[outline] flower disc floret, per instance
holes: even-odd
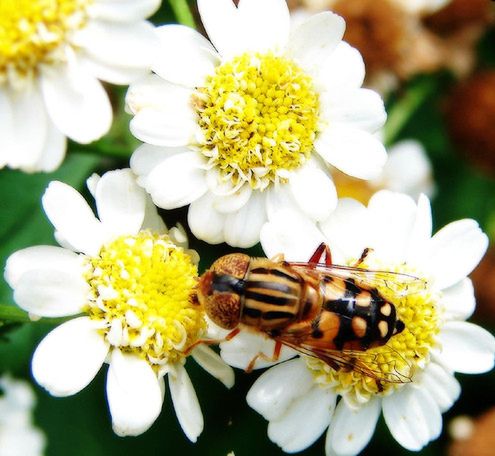
[[[369,349],[359,354],[359,359],[376,377],[372,377],[357,370],[346,371],[333,369],[324,362],[311,358],[307,358],[307,363],[318,383],[323,386],[331,387],[345,398],[349,404],[355,405],[365,403],[372,399],[376,394],[387,395],[396,389],[411,381],[416,369],[424,368],[430,359],[430,352],[436,345],[436,337],[440,330],[441,309],[438,308],[439,296],[430,290],[428,283],[420,280],[411,290],[407,290],[408,285],[399,282],[388,282],[386,286],[377,287],[382,297],[394,304],[397,314],[397,318],[404,323],[405,329],[401,332],[392,336],[385,345]],[[418,277],[417,272],[407,269],[403,266],[384,268],[384,264],[363,264],[364,269],[385,270],[407,274]]]
[[[38,65],[44,63],[49,63],[56,58],[53,54],[66,39],[69,33],[82,27],[87,19],[86,9],[91,0],[1,0],[0,5],[0,82],[6,81],[10,75],[27,76],[35,72]]]
[[[178,361],[183,357],[183,350],[196,341],[206,326],[203,313],[197,305],[193,304],[190,298],[196,284],[197,270],[189,254],[174,244],[167,235],[157,235],[145,230],[134,236],[122,236],[103,246],[98,256],[88,259],[86,278],[91,287],[90,301],[86,310],[91,319],[101,321],[105,337],[109,343],[128,353],[134,353],[146,359],[155,368]]]
[[[299,168],[310,156],[318,129],[319,98],[313,87],[312,79],[294,61],[273,54],[245,53],[217,67],[214,74],[208,77],[205,86],[197,90],[192,97],[203,135],[201,150],[211,167],[217,168],[223,176],[238,185],[248,181],[253,188],[262,190],[272,183],[283,181],[287,172]]]

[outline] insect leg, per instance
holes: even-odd
[[[228,341],[235,337],[240,332],[240,328],[236,328],[230,332],[222,339],[200,339],[195,342],[184,350],[183,355],[188,356],[196,346],[201,345],[213,345],[218,344],[225,341]]]
[[[321,258],[325,255],[325,265],[327,266],[331,266],[332,264],[332,257],[331,252],[329,247],[326,243],[322,242],[317,248],[308,261],[308,263],[312,264],[316,264],[320,263]]]
[[[361,256],[356,262],[353,266],[353,267],[357,267],[363,263],[368,256],[369,254],[373,252],[373,249],[371,248],[365,248],[362,253]]]
[[[251,360],[245,370],[246,373],[250,373],[252,371],[257,360],[260,359],[270,362],[275,362],[279,359],[282,346],[281,342],[277,340],[276,342],[275,340],[275,345],[273,353],[271,357],[262,352],[258,352]]]
[[[276,263],[283,262],[284,262],[284,254],[282,253],[280,253],[271,258],[271,261]]]

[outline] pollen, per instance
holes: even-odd
[[[336,370],[319,360],[308,357],[306,361],[316,380],[323,388],[330,387],[339,393],[350,406],[354,407],[367,402],[376,395],[386,395],[414,380],[414,373],[428,364],[432,348],[437,346],[436,337],[440,329],[442,310],[438,305],[440,296],[429,288],[428,282],[426,281],[407,293],[403,283],[390,282],[385,285],[377,287],[380,294],[395,306],[398,318],[404,323],[405,327],[403,331],[392,336],[385,345],[369,349],[363,352],[354,352],[356,357],[372,376],[366,374],[358,369],[348,370]],[[367,262],[359,266],[366,269],[398,272],[420,277],[421,275],[403,265],[392,267],[376,262]]]
[[[0,84],[14,81],[18,78],[23,78],[35,76],[40,64],[52,64],[65,58],[63,48],[70,33],[79,29],[84,25],[87,19],[87,7],[93,0],[0,0]]]
[[[319,100],[311,78],[293,61],[273,54],[245,53],[217,67],[215,73],[207,78],[205,86],[198,89],[193,96],[193,103],[201,130],[200,149],[210,168],[216,168],[225,180],[239,187],[248,182],[253,189],[263,190],[271,184],[286,181],[287,173],[300,167],[310,157],[316,135],[319,130]]]
[[[197,269],[188,253],[174,244],[167,235],[157,235],[145,230],[134,236],[122,236],[102,247],[98,256],[88,259],[86,277],[91,289],[89,300],[86,310],[91,319],[100,321],[105,339],[113,346],[120,348],[124,352],[133,353],[145,358],[157,371],[165,364],[180,361],[183,357],[183,350],[196,341],[206,326],[203,312],[191,299],[197,280]]]

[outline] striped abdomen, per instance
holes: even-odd
[[[337,349],[358,349],[365,350],[370,347],[382,345],[387,342],[389,338],[399,330],[395,307],[383,298],[376,289],[368,289],[358,286],[352,278],[346,279],[323,274],[320,285],[323,298],[322,310],[336,314],[339,318],[339,327],[332,341]]]
[[[321,304],[317,281],[309,281],[294,270],[280,263],[276,263],[263,259],[251,259],[249,270],[245,277],[243,291],[243,303],[241,315],[241,323],[267,332],[273,330],[286,328],[290,323],[308,318],[310,314],[316,314]]]

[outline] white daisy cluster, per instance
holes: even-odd
[[[203,429],[203,419],[198,400],[184,365],[186,358],[184,350],[195,342],[206,330],[205,313],[190,299],[197,274],[197,253],[187,249],[187,239],[181,227],[167,229],[145,192],[138,186],[130,170],[118,170],[88,179],[88,187],[95,199],[99,220],[94,216],[89,206],[78,192],[68,185],[55,181],[50,184],[43,197],[43,208],[54,226],[56,239],[64,247],[44,246],[30,247],[12,254],[6,264],[5,278],[14,291],[14,299],[22,309],[37,317],[57,317],[76,316],[51,331],[43,340],[34,353],[32,368],[34,379],[54,396],[68,396],[78,392],[90,383],[105,362],[109,364],[106,389],[114,431],[120,435],[137,435],[148,429],[160,413],[164,397],[164,377],[168,375],[170,391],[179,422],[188,438],[194,442]],[[205,369],[229,387],[233,385],[233,371],[210,349],[200,345],[190,355]]]
[[[67,318],[41,341],[34,354],[31,370],[36,381],[54,396],[68,396],[83,390],[107,363],[106,392],[114,431],[121,436],[143,434],[161,413],[167,376],[173,406],[185,435],[194,442],[203,430],[203,417],[196,394],[184,365],[189,356],[229,388],[235,382],[231,366],[245,368],[258,358],[255,368],[270,366],[275,342],[254,328],[239,327],[241,333],[221,343],[221,356],[205,345],[205,339],[222,338],[226,334],[210,322],[198,298],[198,253],[188,248],[187,232],[179,225],[168,230],[157,211],[188,206],[187,219],[192,234],[209,243],[248,248],[260,242],[268,257],[283,254],[288,261],[307,262],[320,243],[329,244],[334,264],[354,266],[366,248],[370,252],[358,267],[413,275],[426,284],[422,292],[403,295],[386,286],[376,290],[394,305],[404,328],[383,346],[361,351],[360,362],[372,364],[375,377],[386,379],[391,367],[408,382],[378,382],[362,370],[338,370],[318,358],[283,347],[275,365],[260,376],[248,394],[248,404],[268,420],[268,436],[286,452],[300,451],[314,443],[327,428],[326,455],[357,455],[370,441],[381,411],[394,438],[407,449],[418,450],[441,433],[441,413],[450,408],[461,392],[454,372],[479,373],[493,368],[495,340],[486,330],[465,321],[475,309],[474,292],[468,276],[487,250],[488,239],[473,219],[453,222],[433,235],[430,202],[424,194],[433,192],[430,166],[420,145],[406,141],[387,154],[378,134],[387,117],[379,94],[361,87],[366,73],[360,53],[342,40],[345,22],[331,11],[315,14],[292,28],[286,0],[197,0],[198,10],[209,39],[189,27],[174,24],[153,28],[145,19],[159,7],[160,0],[8,0],[0,2],[0,127],[0,165],[30,171],[56,169],[64,156],[66,137],[83,144],[107,133],[113,116],[110,102],[99,80],[130,85],[126,101],[132,117],[130,131],[144,143],[131,156],[130,167],[89,177],[86,184],[95,201],[97,217],[79,191],[59,181],[51,182],[41,200],[59,246],[34,246],[13,253],[6,263],[5,276],[17,304],[33,318]]]
[[[46,441],[45,435],[37,428],[32,423],[32,412],[35,405],[35,397],[31,387],[28,383],[23,381],[14,379],[7,375],[0,377],[0,453],[4,456],[42,456]]]
[[[193,235],[210,243],[225,242],[233,246],[248,247],[258,243],[260,229],[273,212],[283,207],[296,208],[315,221],[325,220],[336,206],[338,196],[329,171],[329,164],[352,176],[363,179],[377,178],[386,162],[386,153],[382,144],[373,134],[385,123],[386,116],[381,98],[373,91],[361,88],[365,74],[363,61],[358,51],[341,40],[346,26],[340,17],[330,12],[316,14],[291,31],[289,13],[285,0],[243,0],[237,8],[231,0],[198,0],[198,6],[202,21],[212,43],[195,31],[177,24],[158,28],[161,46],[160,57],[152,67],[154,74],[131,86],[126,100],[133,117],[130,130],[145,143],[132,156],[131,167],[157,206],[168,209],[189,205],[188,220]]]
[[[7,166],[28,171],[51,171],[59,167],[65,155],[67,138],[80,143],[89,143],[109,132],[112,120],[112,107],[100,80],[118,84],[128,84],[145,73],[153,62],[157,41],[153,26],[144,20],[159,7],[161,0],[126,0],[122,1],[92,0],[3,0],[0,5],[0,167]]]

